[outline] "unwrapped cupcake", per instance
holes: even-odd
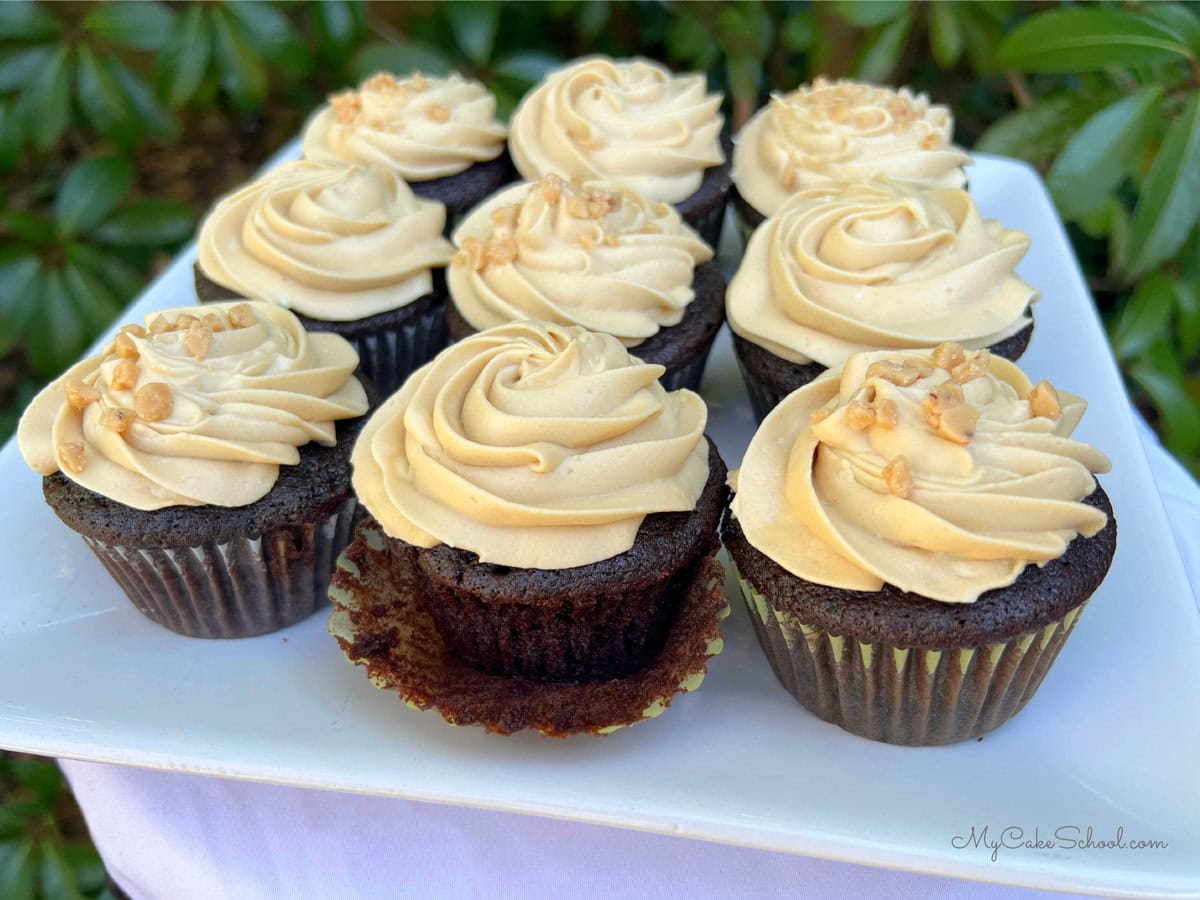
[[[968,192],[957,189],[921,189],[891,181],[875,180],[865,183],[831,184],[798,192],[755,232],[727,293],[727,315],[734,338],[735,351],[759,420],[786,395],[856,353],[869,350],[929,347],[952,340],[972,350],[987,347],[1000,356],[1015,360],[1026,350],[1033,328],[1031,305],[1040,294],[1015,273],[1030,244],[1028,235],[981,216]]]
[[[79,533],[141,612],[173,631],[195,637],[245,637],[277,630],[304,618],[323,605],[333,562],[349,538],[356,503],[350,488],[349,452],[357,429],[344,421],[363,416],[368,406],[363,386],[353,375],[359,360],[351,344],[335,334],[308,334],[294,315],[269,303],[238,303],[174,309],[147,315],[144,325],[127,325],[100,354],[77,363],[36,397],[18,424],[18,445],[27,464],[42,475],[45,500],[65,524]]]
[[[196,291],[202,301],[242,298],[270,301],[296,312],[306,330],[336,332],[354,345],[366,375],[385,396],[445,345],[445,301],[444,268],[454,250],[442,234],[446,211],[440,202],[418,198],[395,172],[378,166],[329,165],[308,161],[287,162],[217,202],[199,230]]]
[[[624,184],[646,198],[675,205],[686,222],[698,231],[710,246],[717,245],[731,182],[721,135],[724,119],[720,112],[721,94],[708,94],[703,74],[676,76],[660,64],[646,59],[615,60],[598,55],[573,62],[548,75],[523,98],[510,121],[509,146],[516,168],[524,179],[535,182],[547,174]]]
[[[760,425],[733,480],[736,493],[723,533],[760,641],[781,683],[811,712],[860,736],[893,743],[921,745],[950,743],[981,735],[1005,722],[1030,700],[1110,565],[1116,546],[1116,526],[1108,498],[1093,476],[1110,470],[1103,453],[1070,437],[1087,407],[1084,401],[1043,381],[1035,385],[1008,360],[946,343],[931,351],[887,351],[854,355],[841,367],[787,397]]]
[[[457,340],[481,330],[515,321],[538,320],[611,334],[642,361],[664,366],[663,385],[669,390],[683,387],[697,391],[710,349],[724,319],[725,282],[713,260],[713,252],[668,204],[647,200],[629,189],[598,182],[568,184],[553,174],[534,184],[521,183],[498,194],[471,212],[452,236],[458,250],[448,270],[447,324],[450,340]]]

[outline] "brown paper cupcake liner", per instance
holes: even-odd
[[[333,513],[316,522],[285,525],[258,536],[192,546],[141,548],[109,543],[84,535],[84,540],[141,613],[157,623],[183,636],[207,638],[243,638],[274,632],[302,620],[324,605],[334,562],[349,540],[358,502],[352,496],[339,504]]]
[[[520,677],[488,674],[471,667],[448,650],[417,592],[412,572],[403,555],[390,553],[385,536],[372,519],[361,523],[352,542],[340,558],[328,594],[334,605],[328,628],[352,663],[364,666],[373,685],[396,692],[407,706],[419,710],[435,709],[451,725],[479,725],[492,732],[507,734],[528,728],[556,738],[583,733],[602,735],[662,714],[677,693],[695,690],[706,675],[708,660],[724,648],[719,625],[730,610],[723,591],[723,569],[713,558],[707,559],[685,591],[662,650],[644,669],[630,675],[598,682],[542,682]]]
[[[1086,601],[1068,611],[1064,617],[1006,642],[974,647],[949,647],[936,650],[867,643],[806,624],[797,615],[777,608],[734,569],[757,636],[779,681],[806,709],[854,734],[886,743],[920,746],[951,744],[977,737],[995,729],[1021,710],[1035,693],[1085,607]]]

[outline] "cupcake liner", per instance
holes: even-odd
[[[919,746],[948,744],[964,741],[991,731],[1019,712],[1035,693],[1085,607],[1086,601],[1068,611],[1063,617],[1036,630],[1003,642],[976,647],[908,648],[882,643],[867,643],[806,624],[798,616],[777,608],[734,569],[735,573],[760,642],[780,683],[810,712],[854,734],[886,743]]]
[[[773,389],[765,383],[758,380],[749,372],[739,356],[738,361],[738,366],[748,393],[756,421],[760,423],[774,407],[787,395]]]
[[[411,373],[432,359],[447,343],[444,303],[435,303],[392,327],[369,333],[345,335],[359,354],[361,370],[375,385],[381,396],[385,398],[399,388]]]
[[[260,535],[192,546],[162,547],[134,547],[82,537],[139,611],[157,623],[183,636],[209,638],[242,638],[274,632],[302,620],[323,606],[335,559],[348,543],[357,506],[353,495],[338,505],[333,513],[315,522],[282,526]]]
[[[659,380],[666,390],[671,391],[683,389],[699,392],[705,369],[712,345],[715,340],[716,333],[713,337],[703,346],[695,359],[688,363],[677,368],[667,370]]]
[[[699,233],[700,237],[711,247],[715,249],[718,246],[724,222],[727,201],[723,198],[717,205],[710,209],[695,215],[683,216],[686,223]]]

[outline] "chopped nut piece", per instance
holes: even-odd
[[[499,227],[507,224],[508,209],[502,207],[492,210],[489,216],[493,224]]]
[[[99,391],[93,386],[79,379],[72,379],[66,383],[65,390],[68,403],[77,410],[82,410],[100,397]]]
[[[952,379],[959,384],[966,384],[986,374],[990,368],[990,350],[984,349],[979,351],[969,360],[962,362],[951,370]]]
[[[125,407],[106,408],[101,414],[99,421],[101,426],[118,433],[125,433],[134,422],[136,415],[135,410]]]
[[[171,389],[167,384],[160,382],[151,382],[138,389],[134,396],[134,408],[138,417],[146,421],[159,421],[169,416],[173,407],[173,399]]]
[[[189,329],[193,323],[199,321],[198,317],[185,313],[177,317],[172,324],[172,330],[181,330],[185,331]]]
[[[487,243],[487,262],[502,265],[513,262],[518,256],[518,248],[516,240],[512,238],[501,238]]]
[[[418,92],[424,92],[428,87],[428,80],[419,72],[413,74],[409,82],[412,89]]]
[[[221,317],[213,313],[206,313],[201,321],[214,333],[219,333],[225,331],[225,322]]]
[[[933,350],[931,356],[937,367],[949,371],[966,361],[966,357],[962,347],[956,342],[944,342]]]
[[[588,213],[590,218],[600,218],[605,216],[614,209],[613,199],[611,194],[605,191],[591,190],[587,196],[587,203]]]
[[[67,442],[59,445],[58,450],[59,460],[68,471],[75,474],[81,473],[85,467],[85,445],[81,442]]]
[[[444,123],[448,121],[450,117],[450,113],[447,107],[438,103],[430,103],[425,106],[424,111],[425,115],[431,120],[438,123]]]
[[[961,386],[951,381],[948,381],[938,385],[928,393],[923,403],[927,422],[931,427],[937,429],[940,425],[940,420],[945,411],[963,402],[963,395]]]
[[[149,328],[149,333],[152,335],[160,334],[170,330],[171,326],[164,316],[160,314],[155,317],[151,322]]]
[[[551,174],[543,178],[540,185],[544,200],[551,205],[556,205],[560,201],[563,184],[563,180],[559,176]]]
[[[136,363],[129,358],[116,364],[110,379],[110,385],[115,390],[128,390],[136,386],[139,375]]]
[[[231,326],[235,329],[249,327],[256,323],[257,318],[252,308],[247,304],[242,303],[232,307],[228,312],[228,318]]]
[[[471,268],[477,271],[482,270],[487,264],[487,248],[481,241],[473,237],[467,237],[463,239],[462,249]]]
[[[827,407],[819,407],[810,413],[811,421],[815,424],[825,420],[833,413]]]
[[[875,409],[861,401],[855,401],[846,407],[846,421],[850,428],[860,431],[872,426],[876,420]]]
[[[923,149],[931,150],[936,149],[942,145],[942,139],[938,134],[930,132],[923,137],[921,141],[921,145]]]
[[[183,341],[185,350],[188,354],[197,359],[205,359],[212,341],[213,333],[210,327],[197,321],[192,323]]]
[[[662,233],[662,228],[654,222],[647,222],[642,225],[639,233],[648,234],[657,234]]]
[[[898,423],[898,407],[894,400],[882,398],[875,403],[875,423],[881,427],[888,428],[894,428]]]
[[[912,493],[913,485],[910,468],[907,458],[903,455],[898,455],[890,460],[882,471],[883,478],[892,494],[902,499],[909,499]]]
[[[582,219],[591,218],[586,198],[577,195],[573,195],[568,197],[566,206],[568,214],[572,217]]]
[[[940,436],[959,444],[966,445],[973,439],[978,418],[978,413],[970,404],[960,403],[944,410],[940,415],[937,428]]]
[[[118,357],[125,359],[135,359],[139,356],[139,352],[133,339],[127,334],[120,333],[114,338],[113,351]]]
[[[1058,420],[1062,413],[1061,403],[1056,389],[1047,380],[1043,379],[1031,390],[1027,398],[1030,404],[1031,413],[1033,417],[1043,417],[1053,420]]]
[[[379,72],[372,76],[362,84],[362,90],[375,91],[383,93],[394,93],[398,91],[400,85],[394,76],[385,72]]]
[[[349,91],[333,95],[328,99],[337,119],[340,124],[351,124],[360,112],[362,107],[362,100],[354,91]]]
[[[906,363],[899,363],[888,361],[876,361],[869,365],[866,374],[866,378],[880,378],[898,386],[906,387],[912,385],[922,376],[917,368]]]
[[[134,337],[143,338],[147,336],[146,330],[143,326],[135,324],[124,325],[120,330],[121,332],[130,335]]]

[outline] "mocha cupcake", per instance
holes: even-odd
[[[803,85],[789,94],[772,94],[767,106],[758,111],[738,133],[733,154],[734,205],[748,234],[782,206],[792,194],[833,181],[856,182],[880,176],[932,188],[964,188],[967,179],[962,167],[970,162],[967,152],[952,144],[953,118],[947,107],[930,103],[927,95],[846,80],[816,79],[811,85]]]
[[[468,209],[512,179],[513,168],[505,146],[506,127],[496,119],[496,98],[479,82],[454,73],[442,78],[415,73],[403,80],[386,73],[379,73],[363,81],[358,88],[331,95],[328,104],[317,109],[304,128],[302,143],[304,157],[313,161],[357,165],[377,165],[394,170],[418,196],[440,202],[447,210],[446,233]]]
[[[798,192],[754,233],[727,293],[727,311],[737,357],[759,420],[785,396],[856,352],[927,347],[952,340],[972,349],[987,347],[1000,356],[1017,360],[1027,347],[1033,328],[1030,306],[1040,295],[1014,272],[1031,243],[1028,235],[981,217],[970,195],[959,189],[924,190],[884,180],[855,184],[831,184]]]
[[[625,185],[650,200],[673,204],[687,223],[697,230],[710,247],[717,245],[731,181],[722,140],[721,94],[708,94],[703,74],[676,76],[660,64],[645,59],[613,60],[600,55],[578,60],[550,74],[524,97],[510,120],[509,148],[519,174],[530,182],[549,174]]]
[[[886,742],[918,745],[952,743],[983,734],[1003,723],[1028,703],[1112,561],[1117,532],[1109,500],[1092,475],[1110,469],[1104,454],[1070,437],[1087,404],[1043,381],[1035,386],[1008,360],[945,343],[933,351],[886,351],[853,355],[843,366],[788,396],[761,424],[734,479],[736,495],[723,531],[755,628],[779,680],[808,710],[856,734]]]
[[[368,397],[353,373],[359,362],[353,347],[338,335],[306,332],[293,314],[267,303],[242,303],[180,308],[148,315],[144,326],[128,325],[102,352],[75,365],[36,397],[17,428],[19,447],[28,465],[44,476],[44,495],[54,512],[88,544],[141,613],[175,632],[194,637],[245,637],[277,630],[300,620],[322,605],[333,562],[348,540],[356,505],[350,489],[349,452],[357,428],[334,424],[363,415]]]
[[[242,297],[270,301],[295,311],[306,330],[334,332],[349,340],[360,356],[363,371],[383,395],[391,392],[414,370],[444,346],[444,268],[454,249],[442,235],[446,211],[439,202],[417,198],[396,172],[376,166],[361,167],[297,161],[280,166],[216,203],[199,233],[196,289],[202,302]]]
[[[664,366],[663,387],[698,390],[708,353],[724,319],[724,280],[712,260],[713,252],[668,204],[648,201],[630,190],[595,182],[568,185],[557,176],[547,176],[536,184],[522,183],[505,190],[474,210],[452,235],[458,249],[447,274],[451,302],[446,306],[450,341],[511,321],[538,320],[611,334],[642,361]]]

